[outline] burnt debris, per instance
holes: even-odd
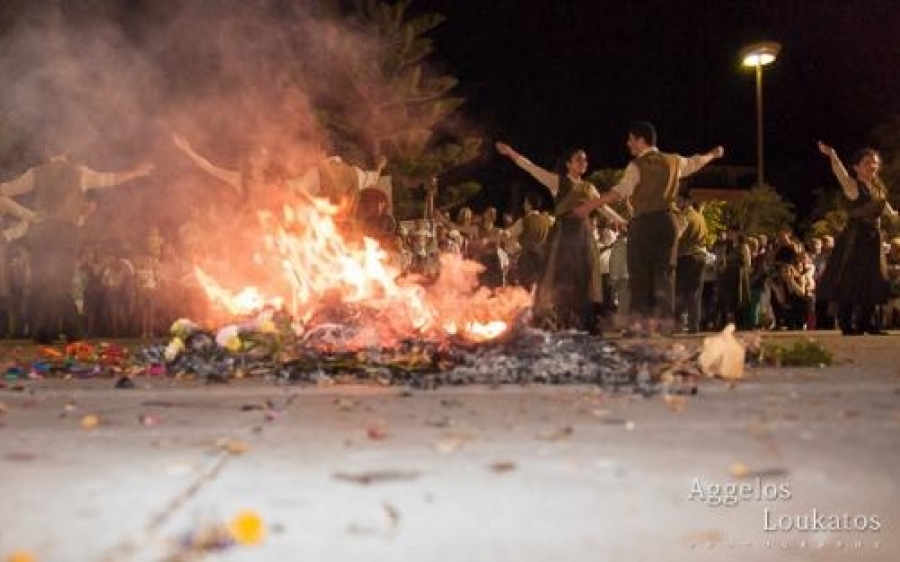
[[[239,344],[220,345],[213,334],[199,330],[182,335],[178,344],[148,346],[139,351],[137,361],[150,366],[165,364],[167,373],[187,373],[220,381],[234,376],[273,379],[304,385],[373,384],[421,389],[465,385],[524,385],[535,384],[558,385],[575,384],[596,385],[605,389],[652,394],[665,385],[666,392],[695,393],[696,369],[685,353],[673,353],[671,346],[650,340],[630,345],[619,345],[583,332],[547,332],[520,325],[496,341],[475,344],[464,340],[435,341],[408,339],[390,347],[345,348],[341,343],[354,340],[353,328],[334,325],[325,338],[321,330],[315,337],[294,335],[287,333],[262,335],[253,332],[237,333]]]

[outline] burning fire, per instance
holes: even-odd
[[[247,287],[237,292],[229,291],[197,266],[196,276],[211,301],[220,305],[232,316],[247,317],[266,308],[285,308],[295,320],[294,328],[298,335],[312,332],[324,325],[353,324],[352,336],[342,343],[349,348],[372,346],[392,347],[404,339],[414,337],[442,340],[453,336],[473,342],[486,342],[500,337],[523,311],[531,306],[531,295],[521,287],[492,290],[478,286],[477,275],[482,265],[450,255],[441,256],[441,274],[435,282],[427,286],[400,276],[399,268],[391,263],[387,252],[374,240],[365,237],[359,246],[349,244],[339,232],[334,221],[337,208],[324,200],[306,198],[301,202],[285,206],[280,219],[273,215],[263,215],[264,239],[268,259],[258,260],[280,270],[284,296],[269,297],[257,287]]]
[[[268,307],[280,309],[283,305],[284,301],[281,297],[266,298],[257,287],[246,287],[234,295],[220,286],[199,267],[195,267],[195,274],[206,292],[208,297],[215,302],[220,303],[232,316],[246,316]]]
[[[504,333],[507,329],[508,325],[505,321],[499,320],[495,320],[486,323],[482,323],[473,321],[466,324],[462,331],[470,339],[477,342],[485,341],[489,341],[498,337]],[[459,332],[455,324],[451,322],[445,326],[446,333],[453,335]]]

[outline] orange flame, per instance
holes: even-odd
[[[252,314],[268,307],[279,308],[283,307],[284,299],[277,297],[264,297],[258,288],[250,286],[245,288],[234,294],[220,286],[214,279],[204,273],[200,267],[195,267],[195,275],[211,300],[225,307],[231,315],[244,316]]]
[[[354,307],[370,325],[358,333],[356,341],[344,342],[349,346],[371,345],[392,346],[404,338],[419,337],[442,339],[452,336],[475,342],[486,342],[501,336],[520,313],[531,305],[531,295],[522,288],[506,288],[493,291],[478,286],[477,278],[481,265],[450,255],[441,255],[441,275],[435,282],[427,287],[401,277],[399,268],[392,264],[387,253],[372,239],[364,238],[359,246],[350,245],[339,233],[333,218],[337,209],[325,200],[309,199],[301,203],[284,207],[281,221],[276,221],[272,215],[264,219],[266,246],[279,265],[287,288],[288,298],[265,297],[256,287],[248,287],[236,293],[226,290],[200,269],[196,269],[197,277],[210,299],[222,305],[231,315],[246,315],[266,307],[285,307],[299,323],[296,330],[313,329],[316,315],[337,305]]]

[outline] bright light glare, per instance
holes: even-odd
[[[778,43],[769,42],[759,43],[748,46],[741,51],[742,65],[746,67],[751,67],[764,66],[774,62],[779,52],[781,47]]]
[[[775,56],[771,54],[765,53],[760,54],[753,54],[746,56],[743,60],[742,65],[748,67],[754,67],[758,65],[764,66],[771,63],[775,61]]]

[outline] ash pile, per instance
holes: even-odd
[[[620,345],[583,332],[549,332],[535,329],[521,322],[495,341],[480,343],[457,340],[404,339],[389,347],[359,346],[364,327],[341,324],[322,325],[299,336],[282,324],[281,329],[260,330],[258,326],[230,327],[225,334],[209,332],[189,323],[173,326],[173,339],[169,344],[144,347],[138,355],[139,362],[158,367],[164,365],[168,374],[189,374],[214,382],[226,382],[233,378],[251,377],[304,385],[373,384],[421,389],[466,385],[595,385],[609,390],[650,394],[660,391],[668,393],[695,393],[699,373],[695,364],[696,354],[679,345],[651,340]]]

